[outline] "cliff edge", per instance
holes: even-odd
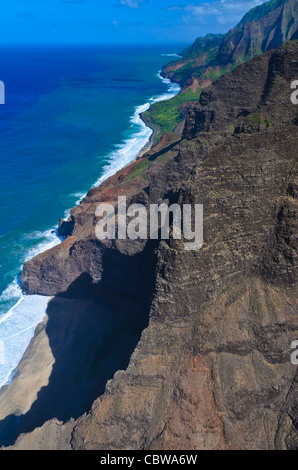
[[[56,296],[57,301],[90,301],[113,298],[121,305],[123,316],[139,307],[150,323],[144,330],[125,370],[120,370],[107,383],[103,394],[99,393],[91,408],[75,420],[49,420],[30,433],[19,435],[14,448],[44,448],[54,442],[54,448],[98,449],[298,449],[297,367],[290,363],[291,343],[298,338],[297,293],[297,169],[298,124],[297,107],[290,102],[291,82],[298,77],[298,41],[291,41],[276,51],[270,51],[240,66],[205,89],[199,100],[189,108],[181,141],[165,142],[160,151],[156,148],[90,192],[61,227],[68,236],[62,244],[25,263],[22,278],[23,288],[29,293]],[[101,242],[95,236],[95,208],[101,201],[116,204],[118,195],[125,195],[129,201],[147,205],[163,201],[204,204],[204,247],[197,251],[185,251],[182,241],[140,241],[121,240]],[[23,418],[34,424],[29,410]],[[53,308],[52,317],[60,314]]]

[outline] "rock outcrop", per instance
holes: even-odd
[[[291,343],[298,338],[297,295],[297,108],[290,102],[291,82],[298,77],[298,42],[294,41],[275,51],[271,51],[240,66],[204,90],[199,101],[188,112],[182,140],[157,153],[150,152],[90,192],[80,205],[72,210],[68,236],[63,243],[27,262],[22,275],[23,286],[26,292],[88,299],[99,294],[125,300],[125,295],[136,300],[148,309],[149,321],[125,371],[118,371],[89,410],[69,427],[55,421],[47,422],[33,434],[20,436],[15,448],[39,447],[47,437],[58,448],[61,441],[75,449],[298,449],[297,367],[290,363]],[[121,240],[102,242],[95,237],[95,208],[101,202],[116,204],[118,195],[125,195],[129,201],[147,205],[163,201],[204,205],[204,247],[198,251],[185,251],[183,241],[173,240],[156,242]],[[82,282],[82,275],[88,275],[88,284]]]

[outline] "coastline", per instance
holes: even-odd
[[[139,120],[146,129],[150,129],[151,133],[146,142],[133,158],[127,162],[114,168],[112,159],[107,166],[103,168],[103,174],[94,186],[98,186],[104,181],[115,174],[120,170],[128,166],[135,161],[139,159],[152,148],[157,131],[152,124],[147,121],[143,114],[150,106],[156,102],[170,99],[180,92],[177,85],[174,89],[171,81],[161,76],[161,71],[156,75],[168,86],[168,90],[155,98],[151,98],[146,104],[135,107],[136,111],[131,117],[132,122]],[[8,389],[19,375],[19,370],[22,366],[24,360],[32,349],[32,345],[35,337],[44,324],[47,314],[47,310],[51,297],[24,295],[23,292],[21,296],[14,305],[1,320],[13,315],[14,311],[25,301],[34,300],[38,301],[38,297],[40,297],[44,305],[43,310],[39,316],[39,321],[35,325],[31,325],[31,334],[29,342],[16,362],[16,366],[12,369],[7,377],[6,381],[0,384],[0,396],[2,396],[2,392]],[[46,242],[40,244],[44,249],[36,253],[32,256],[26,258],[26,261],[47,250],[53,246],[59,244],[64,240],[58,236],[57,227],[47,230],[53,239],[53,232],[55,229],[56,235],[56,239],[51,241],[50,246],[45,248]],[[87,193],[78,199],[78,205],[86,197]],[[69,217],[70,209],[65,212],[64,219]],[[122,145],[128,144],[126,140]]]
[[[152,130],[152,133],[147,142],[135,157],[135,158],[126,164],[125,167],[129,165],[133,162],[143,157],[146,153],[150,151],[154,144],[154,139],[157,133],[157,129],[151,124],[149,124],[144,115],[144,113],[140,113],[139,117],[144,122],[145,126]]]
[[[127,337],[131,324],[125,320],[131,315],[136,323],[136,317],[140,313],[123,315],[120,305],[111,304],[95,300],[52,298],[49,304],[45,318],[36,328],[34,335],[18,367],[18,371],[11,384],[2,388],[0,392],[0,443],[6,447],[20,434],[29,431],[33,422],[36,428],[49,420],[55,418],[60,421],[74,421],[89,407],[104,390],[103,386],[119,369],[115,366],[120,362],[124,368],[123,357],[127,362],[132,350],[126,347],[128,342],[131,349],[138,339],[133,332]],[[102,345],[94,350],[90,357],[90,344]],[[113,352],[109,348],[110,335],[114,337]],[[104,360],[105,367],[97,369],[97,364]],[[145,326],[140,322],[139,330]],[[87,355],[91,360],[86,362]]]
[[[146,126],[152,130],[152,133],[148,141],[148,142],[139,153],[136,157],[136,161],[139,157],[140,159],[147,151],[151,150],[152,147],[154,143],[154,139],[157,133],[157,130],[152,123],[149,123],[144,114],[145,113],[141,113],[140,116],[140,118]]]
[[[159,130],[153,125],[153,123],[148,120],[145,115],[145,111],[138,115],[145,125],[147,127],[153,131],[148,141],[140,151],[137,155],[133,161],[140,159],[146,152],[150,151],[154,144],[154,140]],[[170,87],[168,91],[173,93],[173,96],[164,100],[156,98],[150,106],[156,102],[165,101],[172,98],[180,93],[182,89],[177,82],[173,82],[168,78],[162,75],[163,71],[162,70],[158,73],[158,77],[162,80],[162,82]],[[166,54],[166,56],[182,57],[177,54]],[[176,86],[176,92],[174,90]]]

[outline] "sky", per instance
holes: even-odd
[[[261,0],[194,0],[191,4],[190,0],[12,0],[0,0],[1,11],[0,26],[0,44],[162,44],[190,44],[197,36],[203,36],[208,33],[223,33],[235,26],[249,9],[265,2]]]

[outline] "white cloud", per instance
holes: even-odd
[[[244,14],[253,8],[264,3],[264,0],[217,0],[213,2],[204,2],[200,4],[191,4],[184,6],[173,6],[168,8],[168,10],[181,10],[189,14],[185,19],[194,19],[199,22],[204,21],[204,18],[210,16],[214,16],[217,22],[221,24],[229,23],[235,21],[239,21]]]

